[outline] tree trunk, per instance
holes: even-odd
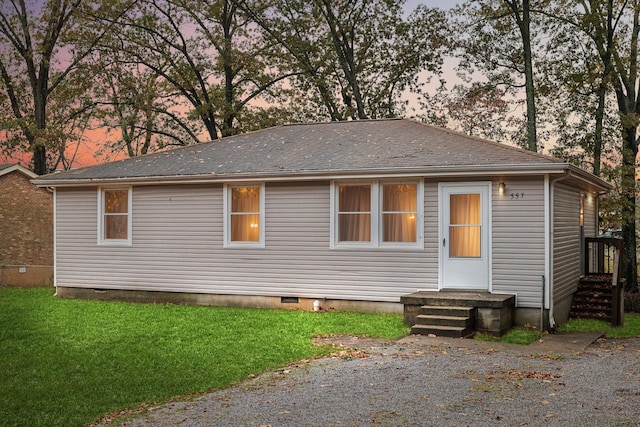
[[[596,120],[594,137],[593,158],[593,174],[599,177],[601,166],[602,147],[603,143],[602,137],[603,131],[603,125],[605,110],[605,106],[606,84],[604,80],[600,84],[598,90],[598,105],[596,110],[595,119]]]
[[[48,172],[46,161],[46,147],[39,144],[36,144],[33,149],[33,170],[36,174],[41,175],[47,174]]]
[[[612,51],[614,47],[613,42],[614,33],[613,18],[613,0],[608,0],[606,14],[606,27],[603,32],[601,26],[599,31],[597,31],[591,36],[595,43],[604,68],[601,77],[597,92],[598,98],[598,103],[595,115],[595,128],[593,154],[593,174],[600,176],[602,150],[603,144],[603,127],[605,112],[607,87],[609,78],[613,70]],[[589,14],[597,14],[597,8],[592,3],[588,9]]]
[[[34,107],[36,130],[37,128],[35,141],[30,141],[33,152],[33,172],[39,175],[44,175],[49,172],[47,166],[46,146],[41,141],[47,126],[46,113],[46,108],[48,85],[48,67],[41,66],[40,74],[35,82],[35,87],[33,87],[34,99]]]
[[[356,116],[359,120],[368,118],[365,111],[364,101],[360,88],[358,80],[358,72],[355,63],[353,48],[353,28],[350,33],[339,27],[340,23],[333,12],[331,0],[322,0],[322,5],[320,5],[323,14],[330,30],[331,36],[341,69],[342,69],[346,80],[352,92],[352,101],[355,101],[356,107]],[[349,103],[345,101],[346,106],[349,107]]]
[[[633,26],[629,46],[629,59],[628,65],[624,66],[622,61],[618,60],[617,78],[615,82],[615,90],[621,122],[623,143],[622,149],[621,193],[623,198],[622,209],[622,231],[624,250],[624,260],[623,273],[626,280],[626,289],[635,291],[638,287],[637,271],[636,222],[636,160],[638,152],[638,114],[640,107],[640,99],[637,86],[638,74],[637,62],[638,56],[638,37],[640,33],[640,16],[639,1],[633,1]]]
[[[530,28],[530,4],[529,0],[522,0],[522,16],[520,9],[520,0],[505,0],[505,2],[510,8],[514,18],[519,28],[523,44],[523,53],[525,76],[525,82],[527,117],[527,147],[529,151],[537,152],[537,128],[535,98],[533,63]]]
[[[224,4],[220,21],[222,23],[224,40],[223,43],[223,52],[221,52],[225,82],[224,97],[225,99],[224,114],[221,132],[223,137],[235,134],[234,123],[235,116],[234,97],[234,72],[232,66],[232,39],[231,28],[235,13],[235,7],[229,4],[228,0]]]
[[[636,239],[636,182],[635,161],[638,150],[636,142],[636,134],[637,128],[633,127],[625,130],[625,147],[623,151],[623,156],[622,183],[621,181],[623,199],[622,214],[623,221],[622,228],[622,234],[624,251],[623,270],[623,275],[626,280],[625,290],[636,290],[638,286],[637,276]]]
[[[535,96],[532,53],[531,45],[530,32],[529,0],[524,0],[523,21],[522,35],[524,51],[525,78],[526,92],[527,118],[527,146],[530,151],[537,152],[537,124],[535,100]]]

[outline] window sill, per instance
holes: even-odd
[[[335,250],[342,250],[346,251],[353,250],[359,250],[382,251],[401,251],[418,252],[424,250],[424,246],[415,244],[407,245],[393,245],[389,244],[379,245],[366,244],[368,245],[360,244],[335,244],[330,247],[330,249]]]
[[[265,246],[264,242],[260,243],[238,242],[227,242],[229,243],[225,243],[223,247],[226,249],[263,249],[266,247]]]
[[[98,246],[107,246],[124,247],[128,247],[132,246],[132,241],[130,240],[104,240],[98,242]]]

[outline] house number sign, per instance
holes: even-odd
[[[513,200],[517,200],[522,199],[524,198],[524,194],[523,192],[521,193],[510,193],[510,198]]]

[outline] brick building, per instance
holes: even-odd
[[[19,165],[0,165],[0,286],[14,285],[18,286],[39,285],[52,285],[53,279],[53,194],[46,189],[37,187],[29,181],[38,175]]]

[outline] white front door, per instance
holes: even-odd
[[[490,234],[489,226],[490,222],[490,205],[491,183],[441,183],[439,187],[440,211],[440,289],[446,289],[489,290]]]

